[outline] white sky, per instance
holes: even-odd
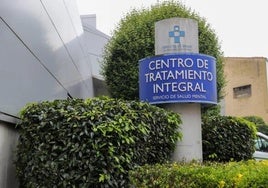
[[[218,37],[225,56],[250,57],[257,56],[268,57],[268,11],[267,0],[190,0],[181,0],[185,5],[193,10],[206,19],[207,21],[215,31]],[[142,7],[149,7],[158,1],[162,2],[162,0],[76,0],[78,5],[78,9],[81,15],[88,14],[96,14],[97,18],[97,29],[109,35],[110,35],[120,20],[127,13],[134,8],[140,9]]]

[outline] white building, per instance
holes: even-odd
[[[48,100],[61,99],[65,99],[69,97],[82,98],[90,98],[104,91],[98,84],[103,82],[99,72],[99,63],[103,48],[110,38],[96,29],[96,18],[94,15],[88,16],[82,16],[83,26],[77,8],[76,1],[70,0],[43,0],[39,1],[35,0],[0,0],[0,98],[0,188],[10,188],[17,187],[18,183],[15,179],[15,168],[13,164],[14,155],[18,134],[15,128],[15,124],[19,119],[19,112],[27,103]]]
[[[104,80],[101,74],[100,75],[101,69],[100,63],[102,60],[102,56],[104,48],[103,49],[104,46],[108,41],[110,37],[96,29],[96,15],[83,15],[82,17],[81,15],[82,24],[84,32],[84,40],[82,41],[85,41],[86,53],[87,57],[91,63],[94,92],[94,96],[103,95],[108,95],[108,92],[105,84],[103,80]]]

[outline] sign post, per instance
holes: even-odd
[[[155,23],[155,56],[142,59],[139,62],[139,82],[140,100],[148,102],[152,104],[165,104],[165,108],[171,110],[180,114],[182,119],[182,128],[183,140],[178,142],[173,157],[173,161],[188,161],[195,160],[202,161],[202,145],[201,122],[201,103],[212,104],[217,104],[216,73],[216,63],[214,57],[198,53],[198,26],[196,20],[181,18],[170,18]]]

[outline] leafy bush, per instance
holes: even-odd
[[[130,172],[130,178],[131,182],[135,187],[142,188],[153,188],[157,187],[188,188],[217,188],[232,187],[239,188],[268,187],[267,175],[268,171],[268,161],[256,161],[250,160],[250,161],[222,163],[192,164],[179,164],[177,163],[161,165],[156,165],[152,166],[146,165],[138,168]]]
[[[257,116],[248,116],[244,117],[245,119],[251,122],[255,123],[256,127],[258,131],[267,135],[268,135],[268,126],[262,118]]]
[[[20,129],[20,137],[17,149],[16,167],[19,180],[22,187],[120,187],[124,187],[128,185],[128,171],[138,165],[149,163],[163,162],[168,160],[175,146],[176,140],[180,138],[180,134],[178,130],[180,119],[179,115],[148,104],[139,102],[118,100],[107,98],[95,98],[84,100],[79,99],[67,100],[58,100],[28,105],[22,110],[21,117],[21,123],[17,124]]]
[[[213,116],[209,117],[204,115],[202,122],[202,130],[203,152],[203,159],[206,161],[220,161],[224,162],[232,160],[237,161],[251,159],[253,154],[255,150],[254,144],[254,140],[256,136],[256,129],[254,124],[242,118],[233,117],[227,116]]]
[[[223,72],[223,56],[217,36],[206,20],[178,1],[165,1],[165,2],[157,4],[149,9],[133,10],[130,12],[121,20],[112,37],[105,48],[103,67],[103,74],[108,87],[108,89],[112,97],[117,97],[130,100],[137,99],[139,98],[138,72],[138,64],[139,60],[149,56],[155,56],[154,47],[154,28],[155,22],[169,18],[177,17],[194,19],[198,21],[199,52],[205,54],[210,55],[216,58],[217,82],[217,91],[219,99],[223,98],[223,93],[222,91],[225,84],[225,80]]]

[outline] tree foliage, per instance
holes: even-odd
[[[257,116],[245,116],[244,118],[251,122],[255,123],[257,130],[262,133],[268,135],[268,126],[262,118]]]
[[[138,68],[138,61],[141,59],[155,54],[154,45],[154,26],[155,22],[165,19],[175,17],[189,18],[197,20],[199,33],[199,53],[210,55],[215,57],[217,61],[217,85],[218,99],[223,98],[223,89],[225,82],[223,71],[223,60],[222,58],[223,54],[220,49],[218,39],[214,31],[206,21],[205,19],[201,17],[193,11],[182,4],[178,2],[170,1],[157,4],[149,9],[144,9],[138,10],[134,9],[123,18],[118,25],[111,39],[105,49],[102,71],[110,93],[112,97],[127,99],[139,99]]]

